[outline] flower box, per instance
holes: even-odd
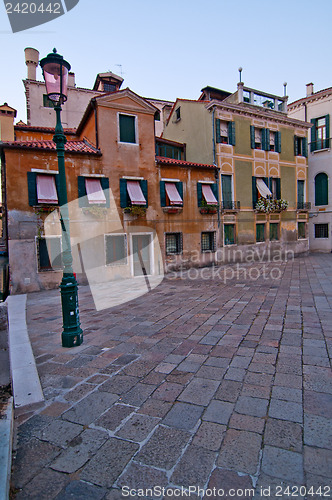
[[[210,207],[212,208],[206,207],[201,207],[200,209],[200,213],[203,214],[216,214],[217,212],[217,208],[213,207],[214,208]]]
[[[167,207],[163,207],[163,212],[165,213],[172,214],[176,214],[182,212],[183,208],[181,207],[174,207],[171,206]]]

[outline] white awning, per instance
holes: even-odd
[[[102,188],[100,179],[92,178],[86,178],[85,181],[86,191],[88,199],[89,204],[105,204],[106,202],[106,198]]]
[[[270,190],[262,178],[257,178],[256,181],[256,185],[260,195],[264,198],[267,198],[268,196],[272,196],[272,194]]]
[[[212,205],[218,205],[218,202],[209,184],[202,184],[202,193],[207,204]]]
[[[178,191],[175,183],[167,182],[166,181],[165,186],[166,192],[168,196],[171,205],[183,205],[183,201]]]
[[[132,204],[135,205],[146,205],[146,200],[143,194],[139,181],[129,181],[128,179],[127,184],[127,190]]]
[[[36,179],[37,189],[37,197],[38,203],[58,204],[58,199],[54,175],[37,175]]]

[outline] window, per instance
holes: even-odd
[[[233,207],[232,192],[232,176],[223,174],[221,175],[222,195],[222,203],[223,209],[231,209],[235,207]]]
[[[311,152],[322,149],[329,148],[330,123],[330,118],[329,114],[319,118],[311,119],[312,126],[311,131]]]
[[[235,244],[235,225],[233,224],[224,224],[224,244],[227,245],[231,245]]]
[[[298,222],[298,239],[305,239],[306,237],[306,223],[304,222]]]
[[[303,180],[298,180],[297,183],[297,208],[300,209],[304,209],[305,205],[305,181]]]
[[[318,206],[324,205],[328,205],[328,177],[326,173],[320,173],[315,176],[315,205]]]
[[[165,236],[165,243],[166,255],[179,254],[181,254],[183,249],[182,242],[182,233],[166,233]]]
[[[278,199],[281,197],[279,196],[278,198],[280,183],[280,179],[276,178],[269,178],[269,187],[272,194],[272,199]]]
[[[281,187],[280,178],[275,178],[269,177],[271,178],[263,177],[265,178],[252,177],[252,193],[253,207],[255,210],[257,202],[259,198],[266,198],[271,197],[274,199],[281,199]]]
[[[50,99],[49,99],[48,95],[44,94],[43,97],[43,107],[52,108],[54,108],[54,104],[52,100]]]
[[[216,183],[211,184],[199,182],[198,181],[197,186],[198,207],[201,207],[205,205],[213,205],[217,206],[218,204],[218,187]]]
[[[255,127],[252,125],[250,126],[251,148],[254,149],[261,149],[266,151],[270,151],[281,152],[281,135],[280,131],[271,131],[267,128],[262,128],[262,129]]]
[[[235,122],[230,121],[230,122],[225,121],[218,119],[216,119],[216,142],[218,143],[229,144],[235,146]]]
[[[315,224],[315,238],[328,238],[328,225],[327,223],[325,224]]]
[[[119,116],[119,120],[120,142],[127,143],[136,143],[136,117],[131,115],[126,115],[120,114]]]
[[[49,271],[62,269],[61,246],[61,237],[42,237],[36,239],[37,248],[38,272]]]
[[[307,157],[307,139],[306,137],[302,137],[294,136],[294,155],[297,156],[302,156]]]
[[[156,155],[158,156],[175,159],[180,160],[182,159],[183,152],[183,148],[161,143],[156,142]]]
[[[279,224],[277,223],[270,223],[270,241],[274,241],[279,240]],[[263,225],[264,227],[264,224]]]
[[[36,206],[41,204],[54,205],[58,205],[58,174],[39,174],[35,172],[27,172],[28,188],[28,197],[30,206]]]
[[[109,189],[109,179],[105,177],[90,177],[78,176],[77,180],[78,182],[78,191],[79,205],[81,208],[88,207],[92,205],[98,205],[102,207],[108,208],[110,206]]]
[[[147,180],[134,180],[120,179],[120,204],[121,208],[124,208],[137,205],[148,207],[148,195]]]
[[[160,181],[160,191],[161,205],[162,207],[171,206],[183,206],[183,186],[182,182],[177,182],[179,181],[174,182]]]
[[[154,117],[155,121],[159,121],[161,120],[161,116],[160,111],[156,111]]]
[[[265,240],[265,224],[263,223],[259,223],[257,224],[256,225],[256,242],[264,242]]]
[[[106,234],[105,237],[105,245],[106,261],[106,265],[112,266],[117,265],[127,265],[127,240],[126,235],[122,234]]]
[[[204,252],[215,252],[216,250],[216,233],[214,232],[202,232],[201,235],[201,251]]]
[[[104,82],[104,92],[112,92],[116,91],[116,85],[111,83],[108,83]]]
[[[179,106],[175,111],[175,115],[176,121],[179,121],[181,118],[181,109]]]

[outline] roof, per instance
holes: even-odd
[[[204,100],[204,98],[213,99],[218,99],[223,100],[227,97],[231,95],[232,95],[232,93],[224,90],[209,86],[207,86],[201,89],[202,93],[198,100]],[[211,96],[212,93],[212,98]]]
[[[211,101],[193,99],[177,98],[173,105],[167,120],[166,122],[166,126],[168,124],[173,113],[178,103],[183,102],[194,102],[200,104],[204,103],[208,103]]]
[[[14,125],[14,129],[17,130],[29,131],[44,132],[55,133],[55,128],[53,127],[45,127],[28,125],[23,123],[18,122],[18,123]],[[67,134],[71,135],[75,135],[76,133],[76,129],[70,128],[65,128],[64,131]]]
[[[156,156],[156,162],[157,164],[174,166],[186,167],[203,168],[214,169],[212,170],[218,169],[218,167],[213,165],[209,164],[196,163],[187,161],[168,158],[164,157]]]
[[[0,147],[5,148],[13,149],[34,150],[51,150],[56,151],[56,144],[51,140],[37,140],[33,141],[20,141],[4,142],[0,142]],[[65,151],[68,152],[73,153],[88,154],[101,155],[101,152],[85,140],[80,141],[68,141],[65,145]]]
[[[182,143],[175,141],[167,139],[160,137],[156,137],[155,139],[156,143],[168,144],[171,145],[184,148],[184,143]]]
[[[288,104],[288,108],[295,106],[293,105],[298,105],[312,99],[316,99],[316,98],[321,97],[325,94],[329,94],[332,93],[332,87],[328,87],[330,88],[323,89],[314,93],[310,95],[292,102],[293,103]]]

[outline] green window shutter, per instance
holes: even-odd
[[[311,119],[312,126],[311,129],[311,138],[310,151],[312,152],[316,150],[317,149],[316,142],[316,119]]]
[[[298,204],[303,205],[304,201],[304,180],[298,180],[297,183],[297,200]]]
[[[270,241],[278,240],[279,239],[278,234],[278,223],[270,223]]]
[[[108,208],[110,207],[110,203],[109,186],[109,178],[103,177],[99,179],[101,180],[100,181],[102,189],[103,189],[106,200],[106,207]]]
[[[254,149],[255,149],[255,127],[252,125],[250,125],[250,134],[251,148]]]
[[[273,187],[272,189],[273,180],[272,180],[273,178],[271,177],[269,178],[268,179],[268,186],[271,192],[273,193]]]
[[[44,270],[49,269],[51,268],[51,264],[50,260],[47,246],[45,238],[40,238],[36,241],[38,241],[38,252],[39,270]]]
[[[330,116],[329,114],[325,116],[326,130],[326,136],[325,147],[328,148],[329,148],[330,140]]]
[[[263,179],[267,187],[268,185],[269,187],[269,178],[268,177],[264,177]]]
[[[28,192],[29,206],[34,206],[38,204],[37,197],[37,193],[36,176],[37,176],[36,172],[27,172]]]
[[[294,156],[298,156],[298,143],[297,136],[294,136]]]
[[[256,224],[256,242],[264,242],[265,240],[265,224],[258,223],[260,224]]]
[[[281,199],[281,180],[280,178],[276,178],[276,197],[277,199]]]
[[[203,198],[202,191],[202,184],[198,182],[197,183],[197,195],[198,207],[201,207],[202,205]]]
[[[226,208],[232,208],[231,204],[232,202],[232,176],[230,175],[223,175],[223,173],[221,177],[222,187],[222,195],[223,207]]]
[[[268,129],[262,129],[262,149],[266,151],[269,151],[270,149],[270,130]]]
[[[256,182],[256,177],[253,176],[252,179],[252,198],[253,208],[255,209],[258,199],[258,194]]]
[[[306,137],[302,139],[302,152],[303,156],[308,157],[308,146],[307,139]]]
[[[235,146],[236,141],[235,140],[235,122],[231,121],[233,122],[228,122],[228,140],[229,144]]]
[[[327,205],[328,203],[328,178],[326,174],[324,173],[320,173],[316,175],[315,180],[315,205],[318,206],[323,205]]]
[[[183,182],[177,182],[176,185],[177,189],[182,200],[183,200]]]
[[[120,206],[121,208],[125,208],[128,207],[129,203],[128,201],[127,184],[127,180],[125,179],[120,179]]]
[[[216,129],[216,143],[221,143],[220,130],[220,119],[216,119],[215,121]]]
[[[78,176],[77,181],[78,179],[78,191],[79,203],[79,207],[86,207],[88,206],[88,202],[86,192],[85,181],[85,177],[83,176]]]
[[[281,153],[281,133],[280,131],[276,131],[275,134],[275,151],[279,153]]]
[[[60,194],[60,178],[59,174],[56,174],[54,175],[56,187],[58,199],[58,204],[61,205]]]
[[[225,245],[231,245],[235,243],[235,228],[234,224],[224,224],[224,239]]]
[[[160,197],[161,207],[165,207],[166,205],[166,194],[165,185],[165,181],[160,181]]]
[[[217,200],[218,201],[219,201],[218,184],[216,183],[210,185],[211,187],[211,189],[214,195]]]
[[[143,194],[146,201],[146,207],[148,207],[148,181],[146,180],[141,180],[140,182],[140,186]]]
[[[135,124],[135,116],[123,115],[120,114],[119,117],[120,138],[120,142],[132,143],[136,143]]]

